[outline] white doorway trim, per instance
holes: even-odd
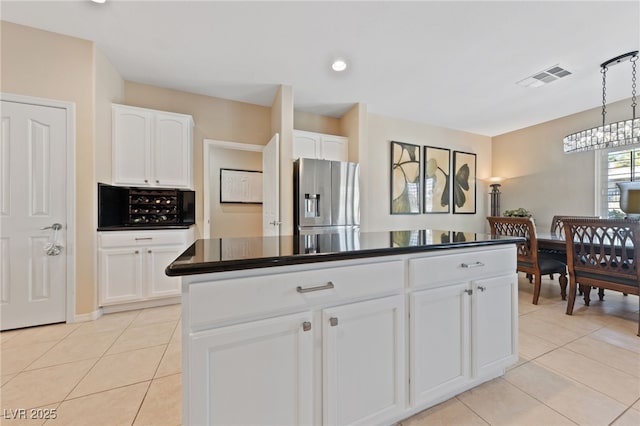
[[[19,103],[64,109],[66,113],[67,138],[66,143],[66,151],[67,171],[66,180],[67,190],[66,211],[67,236],[66,247],[67,254],[66,275],[66,323],[75,322],[76,294],[76,183],[76,154],[75,103],[50,99],[4,93],[0,92],[0,100]]]
[[[211,152],[216,148],[232,149],[237,150],[255,152],[261,152],[265,149],[263,145],[258,145],[226,141],[205,139],[203,141],[203,189],[204,193],[203,197],[204,215],[203,238],[206,239],[210,238],[210,223],[211,219],[210,204],[210,190],[211,190],[209,182],[210,168],[209,160]]]

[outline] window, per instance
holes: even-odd
[[[603,168],[602,179],[602,184],[606,191],[606,198],[603,202],[606,211],[602,212],[606,217],[613,218],[623,218],[625,215],[620,209],[619,203],[620,193],[616,183],[627,181],[640,181],[640,148],[632,149],[604,152],[601,158]]]

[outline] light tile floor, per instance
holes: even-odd
[[[181,425],[180,305],[161,307],[106,315],[94,322],[52,325],[0,333],[0,425]],[[519,286],[519,327],[520,359],[503,377],[495,379],[401,422],[401,426],[436,425],[640,425],[640,337],[636,337],[638,314],[638,297],[607,291],[604,302],[594,300],[588,308],[578,298],[573,316],[564,315],[566,304],[560,300],[558,285],[545,278],[539,305],[531,305],[532,287],[521,275]],[[55,410],[56,419],[33,419],[33,414],[44,416]]]

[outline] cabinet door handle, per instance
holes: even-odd
[[[334,285],[332,282],[328,282],[327,284],[319,286],[313,287],[304,288],[300,286],[296,287],[296,291],[300,293],[305,293],[324,290],[330,289],[334,289]]]
[[[303,331],[310,331],[312,327],[311,324],[312,323],[308,321],[304,321],[302,325]]]
[[[337,326],[338,324],[338,318],[336,317],[331,317],[329,320],[330,325],[333,326]]]
[[[148,183],[148,179],[145,179],[144,182],[147,183]]]
[[[473,294],[473,290],[471,289],[468,289],[464,290],[465,293],[469,295],[472,295]]]
[[[159,184],[161,182],[159,180],[155,180],[157,181],[155,182]]]
[[[149,248],[148,253],[152,253],[152,249],[151,251]]]
[[[139,250],[135,250],[134,253],[135,254],[139,254]]]
[[[486,287],[482,286],[477,286],[478,290],[481,290],[479,291],[484,292],[486,289]]]
[[[470,263],[471,264],[466,263],[462,263],[461,266],[463,268],[472,268],[485,266],[485,264],[481,262],[477,261],[478,262]]]
[[[150,237],[138,237],[134,239],[137,241],[147,240],[151,240],[154,238]]]

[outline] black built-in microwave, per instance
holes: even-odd
[[[195,192],[190,190],[161,188],[163,189],[115,186],[102,183],[98,183],[98,228],[102,229],[126,227],[136,228],[143,227],[163,227],[188,226],[195,223]]]

